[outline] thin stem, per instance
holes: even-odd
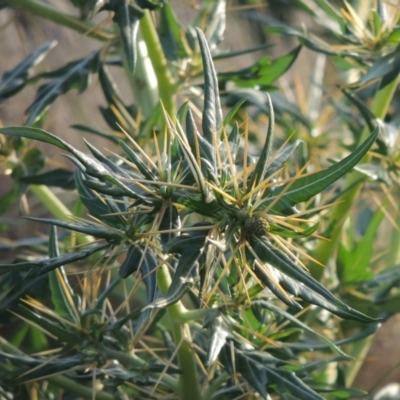
[[[10,7],[14,9],[26,11],[60,25],[67,27],[85,35],[102,41],[110,40],[114,38],[114,35],[106,31],[100,29],[95,25],[89,22],[80,20],[74,16],[61,12],[54,8],[38,0],[9,0],[5,3]]]
[[[35,195],[50,212],[57,218],[61,220],[70,222],[69,218],[72,214],[71,212],[64,204],[47,186],[41,185],[31,185],[30,189]]]
[[[61,375],[57,375],[55,376],[51,376],[44,378],[49,382],[71,394],[87,399],[106,400],[115,400],[115,397],[111,394],[107,393],[103,391],[95,391],[91,387],[80,384],[73,380]],[[0,348],[5,352],[13,355],[17,355],[26,356],[26,354],[21,351],[14,346],[2,337],[0,335]]]
[[[140,20],[140,28],[142,36],[147,46],[149,57],[153,66],[158,83],[159,96],[162,103],[170,118],[175,118],[176,112],[176,86],[168,66],[167,60],[164,53],[156,30],[152,20],[150,12],[147,9],[144,16]]]
[[[159,101],[159,95],[157,78],[155,75],[154,69],[148,54],[148,48],[144,40],[139,36],[137,46],[137,54],[135,73],[131,73],[128,67],[123,47],[120,48],[120,52],[124,67],[131,89],[136,101],[140,108],[145,119],[147,119],[151,117]]]
[[[325,235],[331,240],[329,241],[321,241],[313,252],[312,256],[326,266],[336,247],[341,234],[342,228],[344,223],[353,204],[357,198],[366,178],[358,172],[354,171],[347,176],[345,188],[349,188],[341,198],[342,202],[333,207],[328,223],[328,229]],[[399,78],[397,78],[376,93],[371,107],[371,111],[379,120],[385,117],[399,82]],[[323,272],[323,268],[316,264],[311,263],[310,268],[310,272],[316,279],[320,280]],[[370,133],[368,127],[365,127],[359,141],[364,141]],[[369,157],[365,156],[363,161],[368,161]]]
[[[186,311],[180,301],[167,307],[167,311],[175,344],[181,344],[177,354],[179,368],[182,372],[179,376],[179,398],[182,400],[202,400],[195,358],[193,354],[194,351],[189,343],[191,339],[188,326],[179,322],[183,319],[183,315]],[[160,289],[161,293],[165,294],[170,286],[171,282],[171,278],[167,266],[163,265],[157,272],[157,282]]]

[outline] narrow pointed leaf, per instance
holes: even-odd
[[[50,105],[54,102],[57,97],[75,88],[81,93],[88,87],[90,80],[92,74],[97,72],[100,64],[100,56],[101,52],[98,51],[93,53],[87,58],[72,62],[56,71],[49,73],[40,75],[46,77],[53,77],[55,79],[39,87],[35,98],[33,102],[26,111],[27,116],[26,125],[31,125],[39,119],[43,112],[47,110]]]
[[[30,175],[19,178],[19,180],[25,183],[29,184],[42,185],[54,187],[58,187],[62,188],[66,190],[71,190],[75,189],[74,171],[61,168],[57,168],[57,169],[40,174],[34,175]]]
[[[129,247],[125,261],[121,265],[119,271],[119,276],[124,279],[133,273],[139,270],[143,278],[146,287],[148,304],[155,300],[154,299],[156,291],[156,274],[155,274],[158,263],[156,258],[152,250],[148,248],[145,252],[141,247],[133,245]]]
[[[346,358],[351,358],[332,342],[324,336],[310,328],[309,326],[298,319],[291,314],[285,311],[281,308],[276,306],[269,302],[262,300],[257,300],[256,303],[274,312],[274,313],[282,316],[296,325],[301,328],[302,331],[306,331],[318,337],[330,347],[333,351]]]
[[[2,79],[0,82],[0,103],[19,92],[29,81],[32,76],[33,67],[40,63],[47,54],[57,43],[56,40],[45,44],[37,48],[15,67],[9,71],[4,72]]]
[[[222,111],[220,102],[217,76],[213,64],[209,48],[203,32],[197,28],[197,35],[200,47],[202,58],[205,82],[204,89],[204,105],[202,125],[204,138],[213,146],[222,128],[223,117],[222,116]]]
[[[221,316],[220,317],[215,318],[212,324],[211,329],[211,335],[209,347],[208,349],[206,365],[208,366],[212,364],[217,359],[220,352],[222,348],[226,342],[227,337],[231,335],[225,324]]]
[[[305,177],[299,178],[286,190],[288,183],[275,188],[272,193],[263,203],[266,206],[278,197],[279,199],[273,208],[276,211],[282,211],[299,203],[304,202],[323,191],[329,186],[335,182],[354,167],[360,161],[370,148],[375,141],[380,131],[378,126],[363,143],[352,153],[339,162],[324,170]]]
[[[34,221],[53,225],[57,226],[73,231],[82,233],[111,241],[115,241],[120,239],[120,236],[116,232],[102,226],[83,223],[72,223],[64,221],[53,219],[29,217],[24,218]]]
[[[42,275],[61,266],[85,259],[95,253],[108,247],[108,244],[100,244],[87,249],[78,251],[73,253],[65,254],[60,256],[38,261],[31,261],[23,262],[12,264],[4,264],[0,265],[0,275],[13,271],[24,271],[32,269],[32,271],[27,275],[32,275],[37,276]]]
[[[313,304],[318,305],[343,318],[352,319],[363,322],[374,322],[377,321],[353,309],[342,302],[304,270],[297,266],[293,260],[279,249],[274,246],[266,239],[252,238],[251,242],[253,249],[262,261],[269,264],[279,271],[271,271],[282,288],[292,294],[300,297],[304,300]],[[256,265],[255,268],[263,274],[262,269]],[[268,264],[263,267],[268,269]]]
[[[113,21],[117,24],[121,33],[121,39],[125,57],[130,73],[134,75],[137,55],[137,34],[139,26],[139,20],[144,15],[142,10],[138,7],[131,4],[125,0],[113,0],[113,6],[112,6],[114,13]]]
[[[273,142],[274,128],[274,115],[273,108],[270,96],[267,94],[267,100],[269,119],[268,128],[265,142],[262,151],[258,160],[254,171],[252,174],[250,183],[248,187],[248,191],[250,191],[262,181],[264,180],[267,170]]]
[[[130,161],[134,163],[138,169],[143,175],[146,179],[153,181],[158,181],[158,179],[148,167],[143,162],[140,158],[124,141],[121,140],[118,142],[121,148]]]

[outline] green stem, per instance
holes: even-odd
[[[168,115],[174,119],[176,114],[176,86],[168,66],[167,60],[164,53],[156,30],[152,21],[150,12],[147,9],[144,16],[140,20],[140,28],[142,36],[147,46],[149,57],[153,66],[158,83],[159,97]]]
[[[342,202],[333,207],[328,222],[328,231],[327,236],[330,241],[321,241],[313,252],[312,256],[322,264],[326,265],[332,256],[341,235],[343,225],[354,202],[358,196],[362,186],[365,181],[365,177],[356,171],[354,171],[347,176],[345,187],[350,189],[346,191],[341,198]],[[379,119],[383,119],[386,115],[394,94],[397,88],[399,82],[399,78],[397,78],[376,93],[371,108],[371,112]],[[323,272],[323,268],[316,264],[310,264],[310,271],[314,278],[321,280]],[[360,137],[359,142],[364,141],[370,133],[368,127],[365,127]],[[368,161],[369,157],[365,156],[364,161]]]
[[[57,218],[64,221],[70,222],[70,218],[69,218],[72,214],[70,210],[60,200],[47,186],[41,185],[31,185],[30,189],[35,195],[50,212]]]
[[[159,93],[157,80],[148,52],[148,47],[139,34],[137,45],[137,55],[135,73],[132,74],[127,64],[124,50],[121,45],[120,52],[124,67],[132,92],[134,95],[135,99],[141,110],[145,119],[149,119],[152,115],[159,102]]]
[[[5,3],[13,9],[22,10],[51,21],[59,25],[67,27],[85,35],[102,41],[106,41],[114,38],[114,36],[110,33],[100,29],[90,22],[80,20],[74,16],[66,14],[38,0],[9,0]]]
[[[49,382],[71,394],[78,396],[78,397],[93,400],[91,399],[102,400],[115,400],[115,397],[111,394],[107,393],[103,391],[95,391],[91,387],[80,384],[73,380],[61,375],[57,375],[55,376],[51,376],[44,378]],[[0,335],[0,348],[5,352],[14,355],[20,355],[25,356],[27,355],[15,347],[2,337]]]
[[[180,301],[167,307],[167,312],[175,344],[180,346],[177,353],[179,369],[183,372],[179,376],[179,398],[182,400],[202,400],[194,352],[189,342],[191,341],[189,327],[185,324],[179,323],[184,317],[185,309]],[[171,282],[171,278],[167,266],[163,265],[157,272],[157,282],[162,294],[165,294],[170,286]]]

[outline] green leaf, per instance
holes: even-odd
[[[131,135],[136,134],[136,128],[132,122],[132,121],[136,120],[136,110],[132,107],[127,107],[124,102],[112,77],[108,69],[103,64],[99,70],[99,78],[102,90],[107,102],[108,107],[103,110],[103,116],[112,129],[119,133],[120,128],[116,123],[118,122],[127,133]],[[123,133],[121,137],[125,139]]]
[[[340,282],[344,284],[358,282],[365,282],[372,278],[374,275],[370,268],[370,261],[373,253],[375,240],[379,227],[384,218],[385,214],[380,207],[375,212],[369,223],[366,231],[361,240],[351,249],[346,249],[343,243],[340,243],[337,261],[337,271]]]
[[[156,177],[153,173],[140,158],[136,152],[129,147],[126,143],[121,140],[118,143],[128,159],[133,163],[135,164],[138,169],[143,175],[147,180],[154,181],[158,181],[158,177]]]
[[[62,255],[58,257],[53,257],[48,259],[37,261],[31,261],[23,262],[12,264],[4,264],[0,265],[0,276],[8,272],[17,271],[24,271],[32,269],[33,270],[28,273],[27,277],[32,275],[37,276],[42,275],[61,266],[85,259],[93,254],[102,250],[109,246],[108,244],[100,244],[86,249],[67,254]]]
[[[137,51],[136,49],[137,45],[137,34],[139,26],[139,21],[144,14],[141,9],[125,0],[112,0],[112,6],[114,13],[113,21],[117,24],[121,33],[121,39],[125,57],[130,73],[134,74],[135,70]]]
[[[211,49],[212,49],[222,41],[225,30],[226,24],[226,0],[206,0],[201,3],[201,9],[192,25],[200,27],[204,32]]]
[[[20,181],[29,184],[42,185],[62,188],[66,190],[71,190],[75,189],[74,171],[61,168],[56,169],[42,174],[34,175],[30,175],[19,178]]]
[[[164,52],[168,59],[176,61],[180,59],[186,58],[189,56],[190,50],[189,46],[186,40],[185,34],[174,13],[173,9],[169,3],[165,3],[160,9],[159,14],[160,14],[159,33]]]
[[[347,90],[343,90],[343,92],[350,101],[355,105],[362,115],[370,130],[371,131],[373,131],[374,127],[374,122],[376,119],[375,115],[371,112],[371,111],[354,93]]]
[[[82,233],[93,236],[97,238],[105,239],[111,242],[117,242],[121,239],[122,231],[120,235],[114,230],[99,225],[83,223],[72,223],[64,221],[53,219],[29,217],[24,218],[34,221],[53,225],[57,226],[73,231]]]
[[[83,204],[88,210],[92,215],[98,218],[102,221],[114,227],[126,227],[126,221],[123,216],[119,215],[107,215],[114,213],[113,208],[109,207],[114,202],[110,199],[107,203],[104,196],[104,200],[102,200],[89,188],[84,184],[81,175],[81,171],[76,171],[75,177],[77,190],[81,200]]]
[[[269,87],[281,76],[288,70],[296,59],[302,46],[299,46],[289,53],[271,62],[270,57],[266,56],[260,59],[253,65],[247,68],[237,71],[232,72],[220,73],[218,75],[220,82],[233,81],[237,87],[248,88],[253,88],[254,86]]]
[[[97,72],[99,68],[101,52],[99,51],[93,53],[87,58],[72,62],[61,68],[50,73],[41,74],[41,77],[55,78],[55,79],[39,87],[35,98],[33,102],[25,112],[28,116],[25,125],[33,125],[56,99],[60,95],[65,93],[72,89],[76,88],[81,94],[88,87],[90,80],[92,74]]]
[[[200,29],[196,29],[202,57],[205,84],[204,87],[204,104],[202,124],[204,138],[213,146],[217,143],[217,139],[219,136],[222,126],[223,119],[221,106],[220,102],[217,77],[210,52],[207,42],[203,33]]]
[[[198,151],[201,158],[207,159],[214,168],[214,172],[216,170],[217,166],[215,150],[214,146],[202,137],[199,133],[196,126],[193,115],[190,109],[189,109],[186,115],[186,136],[189,144],[194,155]]]
[[[170,205],[165,209],[160,225],[159,230],[164,231],[175,230],[175,232],[164,232],[160,234],[160,239],[163,249],[167,248],[168,244],[173,239],[178,236],[178,232],[176,230],[180,228],[181,222],[179,214],[177,209],[174,205]]]
[[[154,301],[156,290],[156,274],[155,274],[158,264],[158,262],[154,253],[151,249],[147,248],[146,250],[137,245],[131,245],[128,250],[126,258],[119,268],[119,277],[125,279],[133,273],[137,271],[141,272],[146,287],[147,295],[147,302],[150,303]]]
[[[295,325],[301,328],[302,332],[308,332],[316,336],[324,342],[329,346],[331,350],[346,358],[352,358],[345,353],[337,346],[327,338],[323,335],[317,332],[312,329],[306,324],[302,322],[291,314],[285,311],[281,308],[276,306],[269,302],[262,300],[256,300],[253,304],[261,305],[263,307],[272,311],[276,314],[283,316],[286,319],[290,321]]]
[[[222,316],[218,316],[215,318],[213,318],[210,331],[211,331],[210,343],[208,348],[206,365],[209,366],[214,362],[215,362],[222,348],[226,342],[226,340],[231,334],[229,330],[226,325],[225,321],[223,320]]]
[[[323,398],[309,387],[305,385],[303,381],[292,372],[285,369],[272,366],[277,360],[272,358],[269,361],[266,354],[256,351],[242,351],[235,349],[236,369],[247,381],[264,399],[268,399],[268,394],[265,388],[272,386],[279,394],[290,393],[297,399],[306,400],[323,400]]]
[[[71,329],[67,329],[58,322],[60,321],[54,321],[49,317],[45,317],[36,312],[33,311],[29,308],[22,305],[18,305],[17,314],[23,316],[29,321],[38,326],[57,338],[60,342],[65,343],[71,343],[75,344],[80,342],[81,340],[77,333]]]
[[[94,128],[79,124],[73,124],[75,125],[71,125],[71,128],[84,132],[85,132],[99,136],[107,139],[114,143],[118,144],[118,136],[116,135],[111,135]]]
[[[271,99],[268,95],[267,97],[268,105],[268,109],[269,119],[268,128],[264,145],[261,153],[253,173],[252,173],[250,182],[247,192],[249,192],[255,188],[260,182],[264,180],[268,167],[269,160],[273,142],[274,130],[274,114]]]
[[[274,188],[270,196],[263,201],[264,208],[273,201],[279,198],[273,208],[274,211],[281,212],[301,202],[305,202],[314,196],[320,193],[340,178],[347,172],[353,168],[363,157],[367,152],[375,141],[380,131],[379,125],[370,135],[353,153],[326,169],[310,175],[296,179],[293,183],[291,182]]]
[[[391,81],[397,77],[399,72],[400,66],[400,45],[398,45],[394,51],[382,57],[380,57],[361,79],[359,83],[361,85],[363,85],[370,81],[375,79],[382,78],[382,81],[380,87],[381,89],[391,82]]]
[[[63,150],[70,151],[71,146],[70,146],[65,142],[54,135],[50,133],[38,128],[28,127],[0,127],[0,133],[10,136],[27,138],[51,144],[60,148]]]
[[[223,122],[223,126],[225,127],[225,126],[229,125],[232,119],[237,113],[238,111],[243,105],[247,100],[247,98],[243,98],[239,100],[238,100],[236,104],[234,106],[228,113],[225,118]]]
[[[63,266],[61,266],[57,270],[49,271],[49,284],[51,293],[51,297],[56,313],[62,317],[74,322],[79,326],[79,316],[73,300],[76,296],[73,291],[69,283]],[[56,228],[52,226],[50,231],[49,244],[49,257],[54,258],[60,256],[57,240]]]
[[[167,250],[170,253],[177,253],[181,254],[170,286],[165,295],[157,299],[152,303],[145,307],[144,307],[143,311],[154,308],[164,308],[180,300],[183,296],[194,284],[199,277],[199,260],[204,251],[204,247],[208,231],[193,231],[186,235],[182,235],[170,240],[172,242]]]
[[[33,67],[40,63],[47,54],[57,43],[56,40],[45,44],[36,49],[31,53],[22,61],[19,64],[9,71],[4,72],[0,85],[0,103],[19,92],[29,81],[32,76]]]
[[[346,26],[346,20],[338,10],[330,4],[330,2],[326,0],[316,0],[316,2],[324,11],[330,19],[336,21],[339,25],[342,32],[345,32]]]
[[[272,244],[265,238],[252,237],[249,242],[257,255],[266,264],[262,266],[255,264],[254,269],[256,274],[263,283],[267,285],[270,280],[269,276],[272,275],[284,290],[308,302],[319,306],[343,318],[356,320],[362,322],[375,322],[377,321],[353,309],[345,304],[335,297],[332,293],[305,271],[295,264],[294,260]],[[276,271],[272,267],[277,269]]]
[[[301,140],[296,140],[295,142],[289,145],[282,149],[280,153],[273,159],[269,166],[266,174],[266,178],[267,178],[283,167],[283,166],[299,145],[303,143]]]
[[[282,228],[276,225],[270,224],[270,230],[271,232],[279,235],[279,236],[292,238],[299,238],[306,237],[311,235],[317,230],[319,226],[319,222],[317,222],[317,223],[308,228],[307,228],[300,232]]]

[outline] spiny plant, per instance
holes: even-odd
[[[129,135],[119,142],[123,155],[113,153],[108,157],[87,141],[90,155],[76,149],[55,135],[34,127],[1,127],[0,132],[14,138],[27,138],[51,144],[67,152],[67,156],[76,166],[74,183],[80,199],[89,211],[88,219],[72,217],[68,220],[30,218],[51,225],[48,256],[0,266],[0,274],[21,273],[28,285],[46,274],[50,286],[51,304],[28,298],[22,299],[12,312],[37,329],[48,342],[48,351],[41,354],[24,354],[1,338],[3,369],[1,373],[2,391],[16,396],[34,391],[42,398],[69,393],[86,398],[107,399],[134,398],[228,399],[259,394],[263,398],[323,399],[322,392],[345,397],[361,393],[357,390],[320,385],[313,375],[319,367],[348,358],[336,343],[307,324],[310,304],[316,310],[324,309],[341,318],[373,324],[363,332],[340,342],[347,343],[367,336],[376,330],[375,320],[346,305],[307,272],[309,250],[316,240],[327,240],[317,234],[319,215],[329,204],[307,209],[307,202],[333,184],[360,161],[376,140],[380,128],[375,129],[357,149],[342,160],[319,172],[304,173],[306,165],[291,172],[287,164],[300,142],[286,144],[273,155],[274,116],[272,104],[268,101],[269,123],[262,149],[258,156],[250,155],[248,130],[231,121],[238,105],[223,118],[216,74],[206,39],[201,31],[197,30],[204,71],[204,103],[200,133],[188,102],[183,105],[175,118],[165,113],[166,131],[164,136],[158,136],[144,149]],[[317,362],[303,362],[310,349],[322,351]],[[58,237],[55,227],[76,232],[65,241]],[[327,350],[336,353],[334,357],[326,357]],[[72,264],[67,273],[64,265]]]

